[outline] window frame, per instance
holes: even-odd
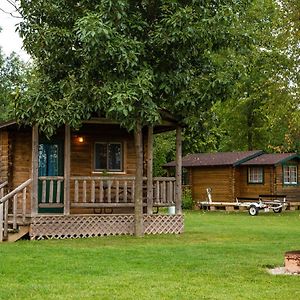
[[[93,163],[93,173],[119,173],[117,174],[125,172],[124,171],[124,143],[121,141],[96,141],[94,142],[93,155],[94,156]],[[101,169],[97,169],[96,166],[96,161],[97,157],[96,152],[96,148],[98,144],[106,145],[106,154],[107,158],[106,163],[107,168],[109,165],[109,161],[108,148],[110,144],[116,144],[120,145],[120,153],[121,151],[120,160],[120,169],[107,169],[109,168]]]
[[[247,180],[248,184],[264,184],[264,167],[262,166],[250,166],[252,167],[248,167],[247,172]],[[253,181],[253,178],[251,178],[251,171],[253,171],[254,170],[260,170],[261,174],[261,179],[258,181]]]
[[[283,181],[283,185],[289,186],[293,186],[298,185],[298,165],[294,164],[285,164],[287,165],[283,165],[282,171]],[[296,181],[286,181],[285,170],[287,167],[289,171],[287,172],[290,172],[290,168],[294,168],[296,172],[295,173],[296,177]],[[288,176],[291,177],[291,175]]]

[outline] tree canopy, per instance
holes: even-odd
[[[205,121],[209,109],[213,103],[227,98],[232,92],[232,87],[247,67],[244,59],[252,50],[262,46],[261,40],[257,39],[258,31],[267,26],[276,10],[274,1],[225,0],[221,1],[167,0],[142,0],[138,1],[126,0],[105,0],[94,2],[83,0],[76,1],[58,0],[21,0],[20,11],[24,19],[19,28],[26,50],[35,59],[36,69],[29,89],[17,101],[16,114],[19,121],[32,124],[37,122],[43,130],[51,134],[55,128],[65,123],[77,128],[83,119],[87,119],[96,112],[117,120],[128,129],[134,128],[138,118],[143,125],[157,123],[160,118],[160,110],[165,109],[194,129]]]

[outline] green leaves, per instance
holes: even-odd
[[[87,119],[94,113],[100,113],[118,121],[129,130],[135,128],[137,118],[142,121],[142,125],[155,124],[160,120],[160,110],[167,110],[176,117],[187,124],[186,132],[191,136],[185,140],[202,149],[204,143],[196,141],[197,135],[208,140],[208,144],[216,148],[220,138],[227,129],[221,129],[222,133],[218,132],[215,125],[222,116],[222,112],[210,111],[212,105],[227,100],[229,115],[230,107],[249,116],[256,115],[258,120],[262,119],[261,103],[265,104],[270,86],[277,82],[279,90],[296,80],[290,61],[289,55],[295,57],[294,49],[283,48],[283,33],[280,7],[275,0],[260,1],[237,0],[211,1],[178,0],[166,1],[156,1],[143,0],[139,1],[119,0],[88,1],[46,0],[21,0],[21,9],[24,20],[20,26],[20,32],[24,39],[25,46],[35,59],[36,69],[28,89],[17,97],[17,116],[20,121],[40,124],[41,128],[50,133],[63,123],[78,127],[83,119]],[[216,137],[216,143],[209,133],[209,118],[214,119],[210,129]],[[288,11],[288,1],[281,6]],[[227,116],[226,106],[223,115]]]

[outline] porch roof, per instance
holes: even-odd
[[[288,161],[297,158],[295,159],[300,159],[300,156],[296,153],[277,153],[273,154],[263,154],[259,156],[247,161],[241,164],[246,166],[257,165],[276,165],[281,164]]]
[[[191,154],[183,157],[182,162],[182,167],[191,167],[212,166],[236,166],[241,164],[247,160],[251,159],[264,153],[260,150],[254,150],[252,151],[230,152],[206,153]],[[175,167],[175,160],[164,165],[165,168],[171,167]]]

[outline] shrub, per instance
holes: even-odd
[[[190,188],[185,188],[183,189],[182,198],[182,208],[185,209],[192,209],[193,207],[194,201],[193,203],[192,193]]]

